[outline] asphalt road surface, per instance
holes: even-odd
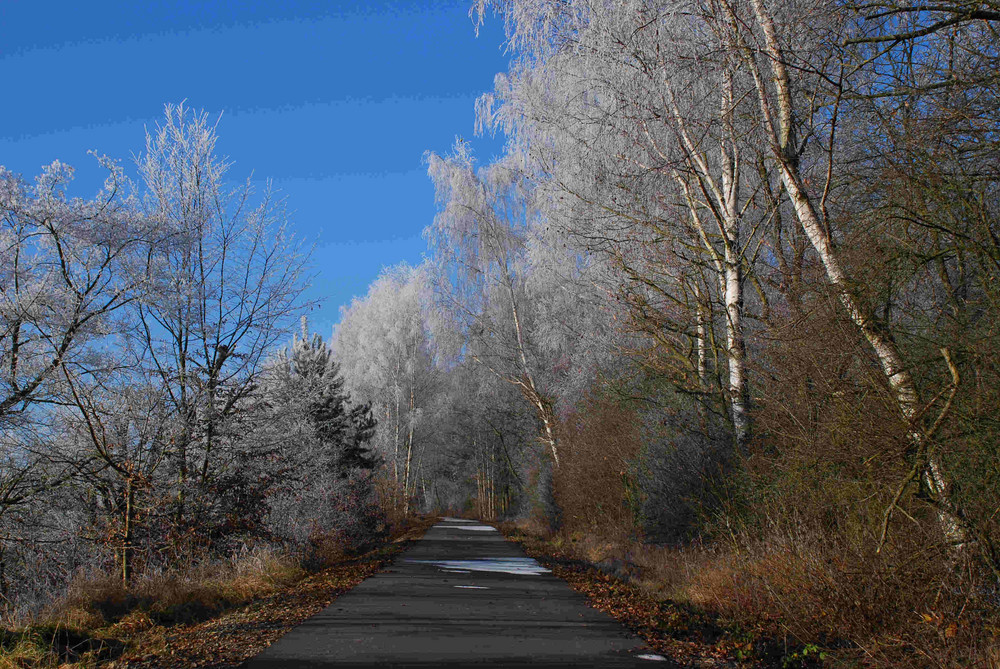
[[[587,606],[587,599],[535,562],[493,528],[473,521],[443,518],[386,570],[368,579],[244,664],[243,669],[288,669],[295,667],[666,667],[674,664],[649,650],[611,617]]]

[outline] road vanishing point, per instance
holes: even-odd
[[[398,557],[389,569],[369,578],[241,666],[245,669],[280,669],[324,667],[387,668],[430,667],[663,667],[676,665],[651,650],[608,615],[590,607],[587,600],[488,525],[462,519],[442,518],[416,543]]]

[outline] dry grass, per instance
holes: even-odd
[[[228,561],[204,563],[184,570],[144,576],[136,579],[128,589],[116,578],[108,574],[91,574],[74,579],[65,597],[43,614],[42,621],[49,623],[57,622],[82,628],[91,628],[107,624],[114,624],[134,614],[144,615],[155,623],[169,624],[199,620],[253,598],[271,593],[300,581],[308,575],[297,557],[280,553],[272,548],[245,552]]]
[[[127,590],[119,580],[108,574],[91,574],[75,579],[65,596],[33,620],[27,620],[13,630],[0,630],[0,669],[106,666],[111,661],[116,666],[195,666],[203,661],[219,666],[234,665],[261,650],[292,626],[318,611],[339,593],[344,592],[385,565],[409,540],[425,532],[428,521],[418,520],[398,529],[389,541],[360,556],[349,557],[329,546],[324,550],[326,562],[321,569],[306,570],[302,565],[302,557],[265,549],[246,552],[230,560],[192,566],[182,571],[138,577]],[[249,640],[246,630],[256,630]]]
[[[598,607],[608,610],[655,646],[676,653],[676,640],[691,641],[681,633],[691,629],[717,628],[719,637],[693,654],[709,658],[722,656],[763,666],[793,666],[950,667],[997,667],[1000,654],[1000,616],[987,581],[977,581],[974,568],[941,561],[940,556],[919,551],[920,537],[900,538],[894,550],[877,556],[869,547],[838,541],[835,537],[777,536],[709,546],[692,545],[682,548],[655,547],[632,541],[610,541],[582,534],[538,535],[523,527],[507,526],[534,554],[564,567],[594,567],[580,586]],[[670,625],[649,625],[630,617],[635,610],[656,611],[661,619],[669,610]],[[632,590],[600,584],[609,578],[631,586]],[[644,598],[658,603],[656,608],[642,602]]]

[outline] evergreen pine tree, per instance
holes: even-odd
[[[380,461],[368,446],[373,436],[377,422],[372,415],[369,403],[351,406],[349,394],[344,391],[344,380],[330,347],[319,334],[309,335],[306,321],[303,317],[301,337],[294,337],[290,352],[282,351],[279,355],[280,366],[287,372],[287,381],[291,395],[306,403],[305,410],[326,456],[328,465],[338,476],[345,477],[354,469],[373,470]]]

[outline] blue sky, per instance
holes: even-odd
[[[506,67],[500,19],[489,20],[477,36],[468,14],[469,1],[328,2],[297,0],[174,2],[160,0],[47,2],[43,0],[1,0],[0,5],[0,74],[5,98],[0,109],[0,164],[33,178],[42,165],[58,159],[76,167],[79,195],[95,193],[103,176],[86,152],[92,149],[127,162],[144,147],[144,126],[153,127],[167,102],[187,101],[188,106],[221,115],[219,151],[231,159],[234,178],[270,179],[286,198],[297,234],[315,242],[313,286],[308,297],[325,301],[310,317],[315,330],[328,334],[341,306],[364,292],[383,266],[419,261],[426,248],[421,232],[435,214],[433,189],[421,160],[425,151],[448,152],[457,134],[471,140],[482,162],[501,152],[499,139],[473,137],[474,101]]]

